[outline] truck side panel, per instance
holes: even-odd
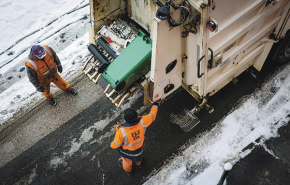
[[[275,40],[270,40],[269,36],[275,29],[282,20],[281,17],[285,6],[287,5],[287,1],[281,1],[272,6],[271,4],[265,7],[265,2],[260,0],[252,0],[242,1],[243,4],[239,5],[239,3],[235,1],[224,0],[222,1],[217,1],[216,4],[217,8],[211,12],[211,19],[220,20],[217,32],[211,32],[209,35],[209,46],[213,51],[213,55],[222,54],[223,58],[220,64],[214,68],[207,68],[207,75],[205,83],[205,94],[208,93],[214,94],[225,85],[245,70],[251,66],[254,66],[257,70],[261,70],[267,56]],[[230,9],[223,6],[225,4],[229,5]],[[225,11],[228,15],[223,14]],[[221,7],[219,10],[219,3]]]

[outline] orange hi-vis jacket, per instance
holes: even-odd
[[[54,58],[50,49],[47,45],[43,46],[43,47],[47,54],[44,58],[44,60],[32,60],[28,57],[25,63],[25,65],[26,65],[32,69],[37,73],[37,80],[38,80],[40,85],[43,84],[47,84],[48,82],[52,82],[55,78],[57,71],[57,66],[55,62]]]
[[[150,113],[144,116],[141,116],[140,120],[133,124],[126,123],[120,124],[122,125],[117,125],[116,132],[114,140],[111,144],[111,148],[114,149],[118,149],[119,152],[121,156],[125,158],[130,159],[135,162],[140,161],[142,160],[143,148],[144,141],[145,137],[145,134],[147,127],[151,125],[151,124],[155,119],[158,111],[158,107],[157,105],[153,105],[150,111]]]

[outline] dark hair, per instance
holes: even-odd
[[[124,117],[125,121],[129,123],[133,123],[137,121],[138,117],[138,115],[136,111],[130,108],[129,108],[125,110],[124,113]]]

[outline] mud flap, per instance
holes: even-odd
[[[179,125],[181,129],[185,132],[189,132],[190,131],[199,123],[200,123],[200,119],[194,114],[189,110],[187,110],[185,109],[182,113],[177,115],[173,114],[170,115],[170,121],[175,124]]]

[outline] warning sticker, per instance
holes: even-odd
[[[230,57],[228,58],[222,62],[221,61],[220,67],[221,67],[230,61]]]

